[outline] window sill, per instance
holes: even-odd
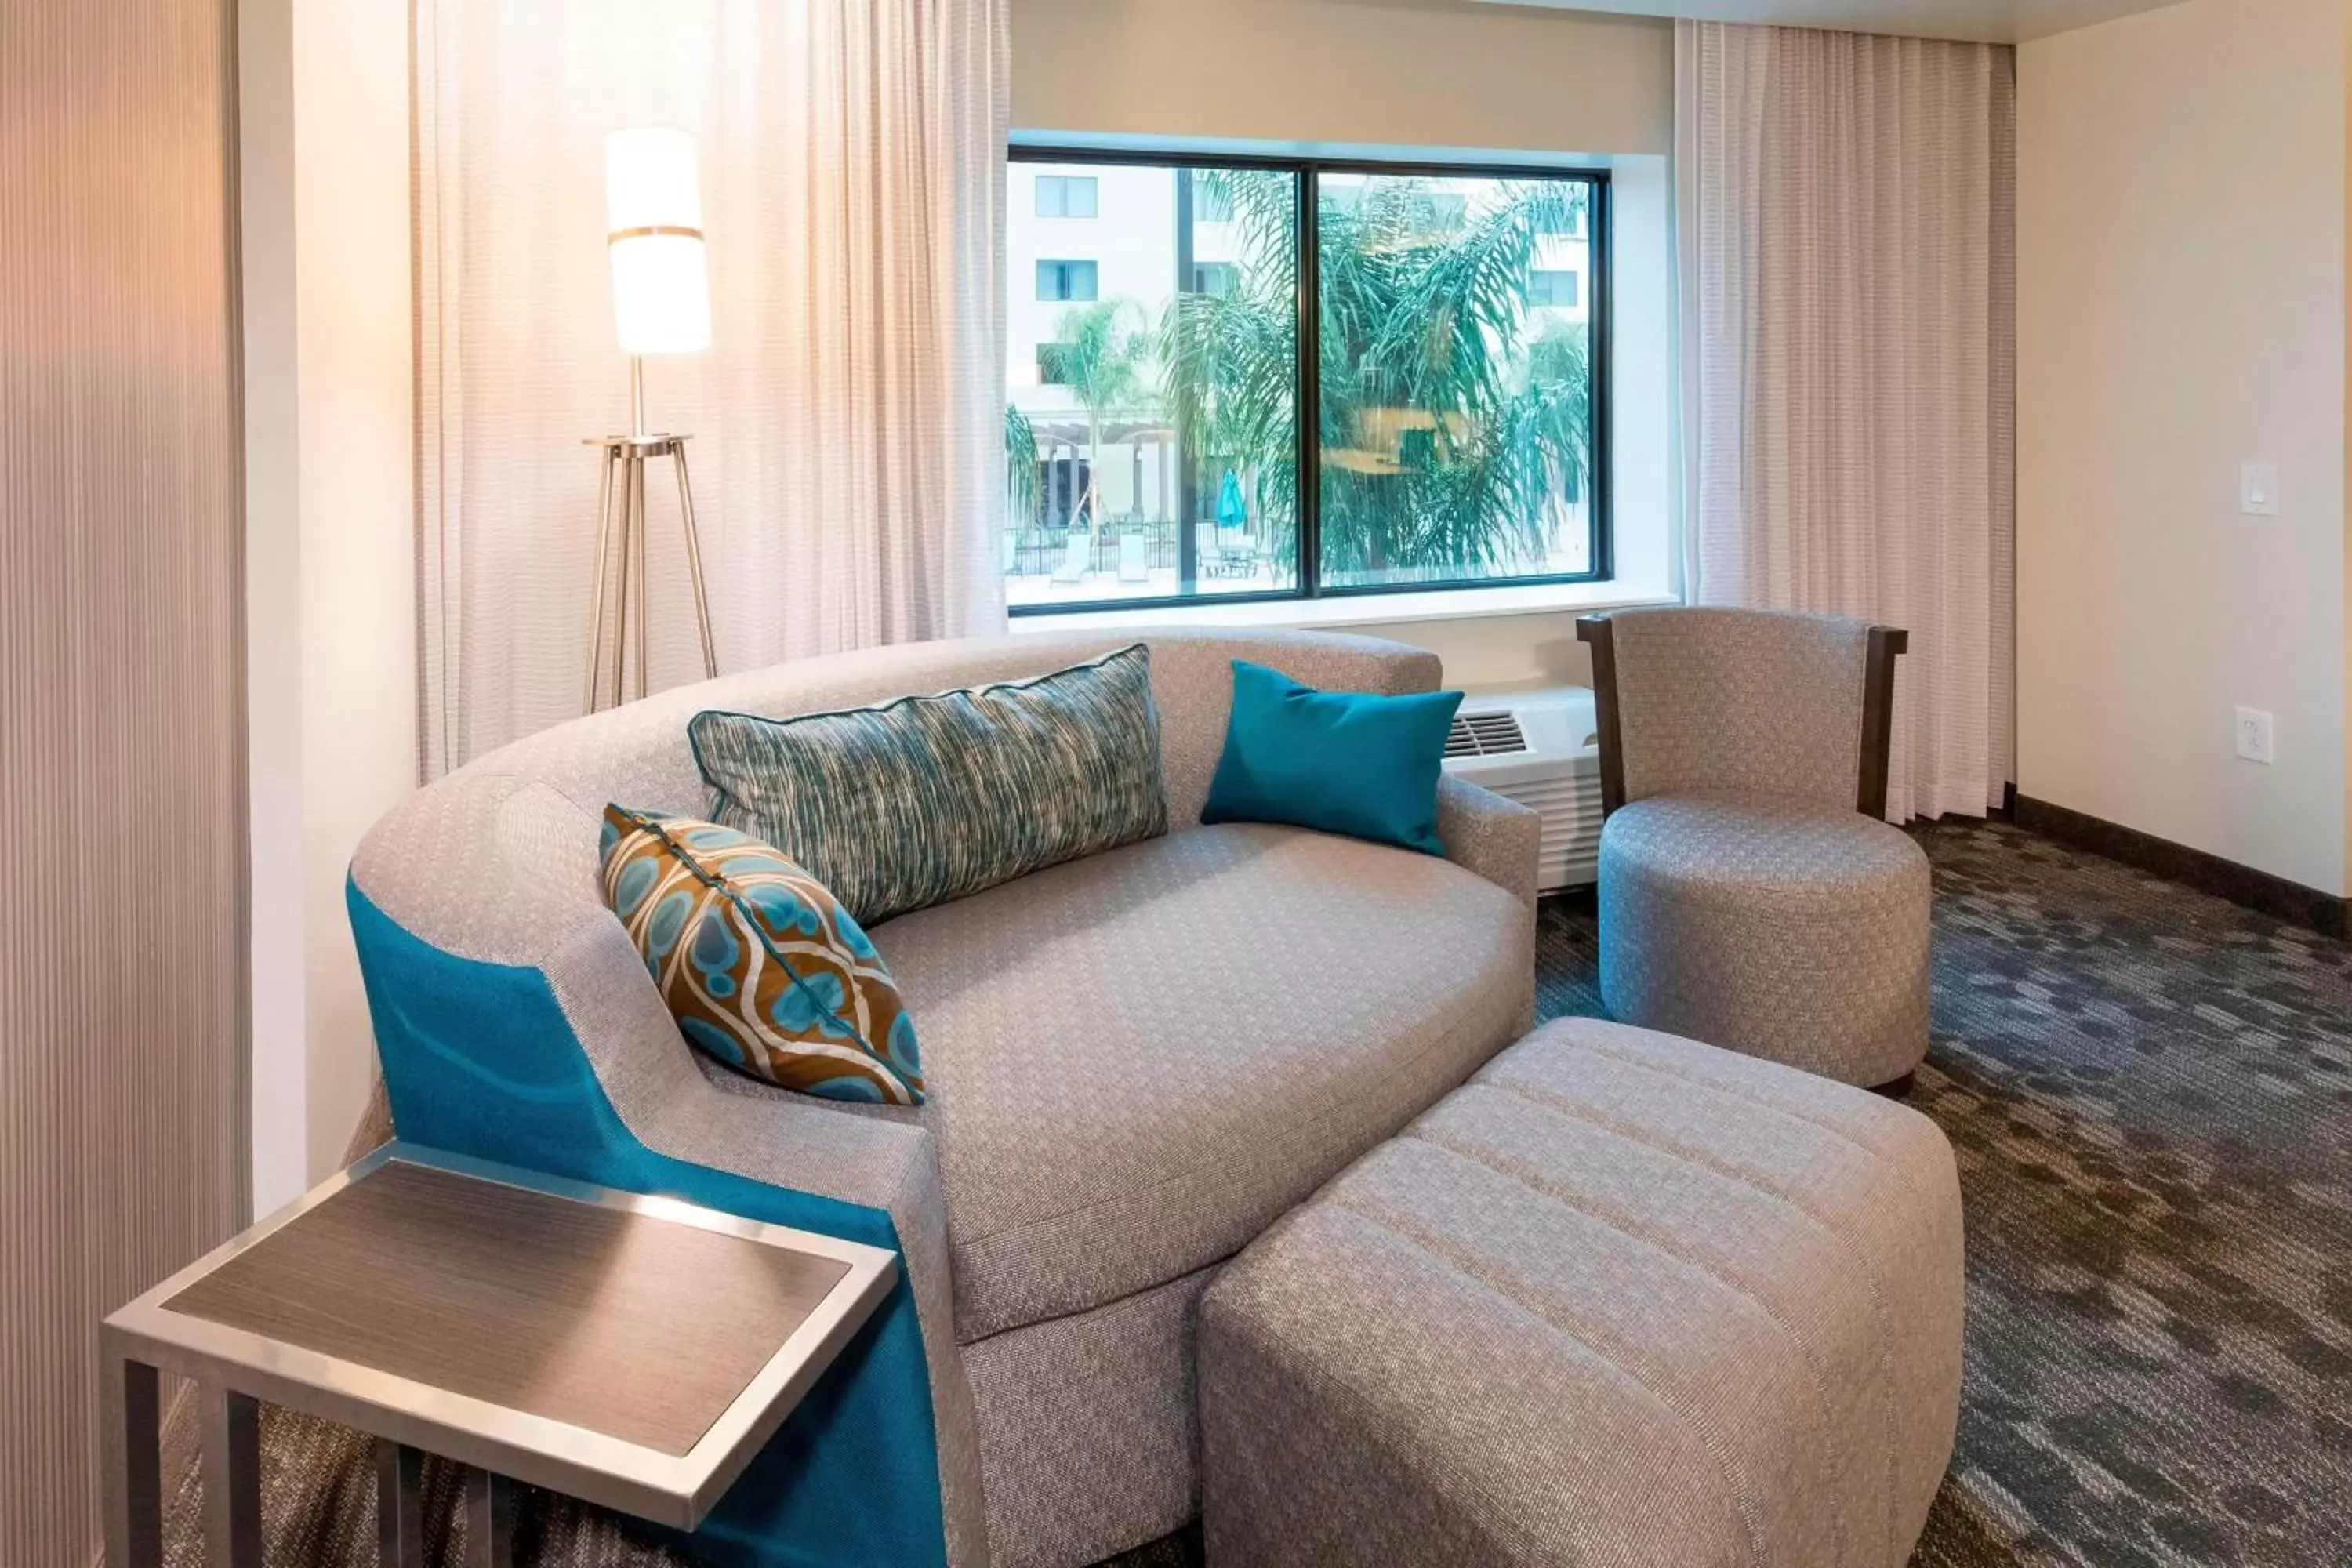
[[[1192,605],[1010,616],[1010,629],[1015,633],[1172,626],[1328,628],[1542,614],[1569,614],[1677,604],[1680,600],[1664,590],[1620,582],[1484,587],[1323,598],[1220,604],[1210,598]]]

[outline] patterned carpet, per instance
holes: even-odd
[[[2329,1564],[2352,1563],[2352,948],[2003,826],[1941,825],[1920,831],[1937,882],[1933,1047],[1908,1101],[1942,1126],[1958,1152],[1968,1224],[1968,1355],[1958,1453],[1913,1563],[1924,1568],[2060,1563],[2116,1568],[2164,1563]],[[1590,900],[1548,910],[1538,965],[1545,1014],[1599,1013]]]
[[[1958,1152],[1969,1223],[1969,1358],[1957,1456],[1916,1558],[1918,1568],[2221,1563],[2301,1565],[2352,1563],[2352,949],[1997,824],[1921,829],[1937,874],[1934,1046],[1909,1102],[1938,1121]],[[267,1413],[266,1510],[274,1565],[372,1562],[373,1505],[363,1450],[340,1432]],[[518,1561],[604,1568],[677,1562],[607,1518],[549,1500],[525,1511]],[[1598,1012],[1590,897],[1549,903],[1538,940],[1539,1006],[1546,1016]],[[169,1560],[177,1568],[201,1563],[193,1480],[174,1501]],[[1190,1532],[1120,1558],[1119,1568],[1179,1568],[1199,1561]],[[451,1534],[431,1560],[457,1561]],[[444,1475],[442,1519],[455,1500]]]

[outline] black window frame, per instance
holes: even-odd
[[[1248,592],[1200,592],[1008,605],[1008,615],[1018,616],[1196,608],[1232,604],[1307,602],[1440,592],[1456,593],[1611,582],[1614,580],[1612,483],[1610,440],[1612,283],[1610,171],[1604,167],[1412,159],[1297,157],[1016,142],[1007,150],[1011,163],[1287,172],[1293,175],[1298,363],[1294,395],[1297,474],[1297,559],[1291,586]],[[1319,419],[1308,412],[1320,409],[1319,181],[1333,173],[1381,176],[1561,181],[1584,184],[1588,275],[1583,282],[1592,370],[1589,570],[1582,573],[1335,584],[1321,582],[1321,465]],[[1184,276],[1190,220],[1189,182],[1179,182],[1178,198],[1179,277]],[[1179,562],[1192,559],[1194,533],[1187,519],[1178,519]],[[1180,565],[1179,584],[1198,579]]]

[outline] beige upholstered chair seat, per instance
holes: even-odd
[[[1205,1545],[1212,1563],[1408,1568],[1442,1564],[1671,1564],[1677,1568],[1899,1568],[1916,1542],[1951,1453],[1958,1404],[1963,1296],[1960,1195],[1950,1146],[1925,1116],[1843,1086],[1667,1036],[1574,1019],[1539,1029],[1284,1220],[1219,1276],[1202,1304],[1200,1361]]]
[[[1778,918],[1847,920],[1858,912],[1879,912],[1904,905],[1926,888],[1929,869],[1924,854],[1907,836],[1888,825],[1842,808],[1768,797],[1695,795],[1654,797],[1629,805],[1608,819],[1603,852],[1613,852],[1623,873],[1639,876],[1659,896],[1698,906],[1734,903]]]
[[[1928,1031],[1930,870],[1923,851],[1901,831],[1848,809],[1786,800],[1713,796],[1654,796],[1627,805],[1608,818],[1601,844],[1601,993],[1612,1016],[1776,1060],[1860,1086],[1896,1081],[1916,1066]]]
[[[954,1274],[958,1337],[966,1342],[1134,1294],[1230,1256],[1274,1218],[1473,1070],[1526,1016],[1528,964],[1509,891],[1435,857],[1291,828],[1232,825],[1181,833],[1054,868],[879,927],[874,934],[918,1023],[931,1099],[919,1114],[936,1136]]]

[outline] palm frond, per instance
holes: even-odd
[[[1039,464],[1039,458],[1034,428],[1025,413],[1015,405],[1006,405],[1003,436],[1005,456],[1006,496],[1010,521],[1023,529],[1033,525],[1038,515],[1043,500]]]

